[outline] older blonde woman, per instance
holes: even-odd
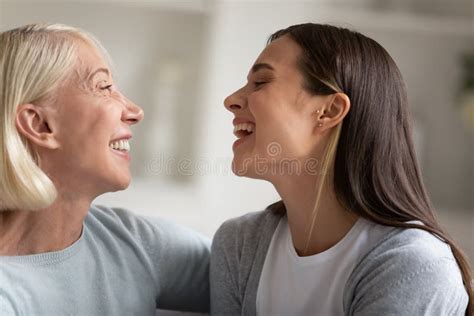
[[[25,315],[153,315],[156,308],[196,311],[208,311],[208,277],[209,243],[205,238],[171,223],[135,216],[126,210],[92,206],[91,201],[102,193],[126,189],[130,181],[129,173],[131,126],[141,121],[143,113],[142,109],[126,98],[115,86],[105,50],[93,37],[80,30],[62,25],[30,25],[0,33],[0,315],[20,314]]]

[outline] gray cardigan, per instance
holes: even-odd
[[[460,272],[449,246],[431,234],[420,229],[407,229],[393,228],[378,244],[363,257],[353,270],[344,290],[343,305],[344,315],[464,315],[468,300]],[[210,278],[211,282],[211,315],[256,315],[256,301],[258,285],[268,248],[281,216],[269,210],[264,210],[226,221],[215,234],[211,254]]]

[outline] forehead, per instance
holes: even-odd
[[[90,75],[97,69],[101,68],[106,69],[110,72],[108,64],[98,48],[91,44],[83,40],[78,40],[76,44],[77,60],[75,67],[75,71],[81,79],[89,79]]]
[[[282,36],[269,44],[262,52],[256,60],[255,64],[260,63],[269,63],[275,68],[287,67],[296,68],[298,58],[302,52],[302,50],[298,44],[288,36]]]

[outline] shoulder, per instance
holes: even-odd
[[[105,206],[99,205],[91,205],[88,215],[85,220],[86,224],[91,226],[96,225],[100,225],[110,227],[119,227],[131,229],[137,228],[137,225],[140,225],[140,221],[138,216],[128,210],[120,208],[113,208]]]
[[[210,240],[202,235],[186,227],[165,219],[157,217],[146,217],[135,214],[128,210],[120,208],[111,208],[103,206],[94,205],[90,207],[89,215],[86,219],[86,224],[94,230],[101,229],[109,234],[120,235],[126,235],[145,243],[147,245],[155,248],[161,245],[164,247],[170,247],[174,244],[187,243],[195,243],[205,245],[206,247],[210,244]]]
[[[362,270],[364,265],[369,265],[374,267],[382,265],[380,269],[394,269],[413,272],[422,268],[426,268],[440,261],[455,261],[454,257],[448,244],[432,234],[424,230],[412,228],[405,229],[401,228],[394,228],[377,244],[366,255],[361,261],[357,267]]]
[[[219,228],[216,233],[216,235],[221,235],[225,236],[237,232],[245,232],[247,234],[255,230],[252,228],[259,227],[265,220],[265,218],[271,217],[276,215],[270,213],[267,209],[263,211],[253,212],[234,218],[229,219],[224,222]]]
[[[459,303],[451,306],[462,306],[467,297],[463,284],[460,271],[450,248],[446,243],[432,234],[424,230],[411,228],[407,229],[397,228],[391,231],[372,249],[362,258],[352,273],[346,285],[346,291],[344,299],[345,305],[353,302],[352,308],[357,309],[357,303],[364,302],[366,312],[370,314],[371,305],[379,312],[383,310],[387,312],[394,308],[400,308],[395,311],[418,312],[422,309],[428,309],[433,308],[432,312],[449,311],[444,308],[455,301]],[[408,297],[415,294],[417,303],[413,304],[414,300]],[[406,298],[405,303],[402,298]]]
[[[221,225],[214,237],[212,245],[210,266],[211,294],[211,306],[211,314],[245,314],[245,310],[254,306],[246,301],[256,296],[260,274],[272,236],[282,216],[277,214],[270,207],[263,211],[249,213],[239,217],[228,220]]]
[[[231,219],[223,223],[216,233],[212,241],[211,256],[211,270],[215,272],[218,271],[227,271],[234,275],[238,275],[244,279],[253,271],[260,270],[274,232],[279,222],[281,215],[276,214],[267,208],[263,211],[249,213],[240,217]]]
[[[280,215],[276,214],[269,209],[262,211],[248,213],[242,216],[230,219],[226,221],[220,226],[215,235],[213,241],[213,245],[219,244],[224,246],[225,248],[242,246],[244,244],[257,242],[262,235],[272,235],[281,217]]]
[[[132,231],[138,230],[145,226],[149,225],[147,220],[143,217],[136,214],[126,209],[114,207],[110,207],[99,205],[92,205],[89,210],[89,214],[86,218],[86,223],[93,225],[100,225],[112,227],[120,227]]]

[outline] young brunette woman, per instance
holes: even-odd
[[[233,170],[237,175],[270,181],[283,199],[261,212],[252,213],[225,222],[214,236],[211,261],[211,314],[219,315],[472,315],[471,271],[465,256],[459,248],[440,226],[423,184],[411,136],[411,122],[403,79],[394,61],[377,42],[357,32],[329,25],[303,24],[275,32],[249,72],[246,84],[225,100],[225,107],[234,114],[234,133],[239,138],[233,146],[234,155]]]

